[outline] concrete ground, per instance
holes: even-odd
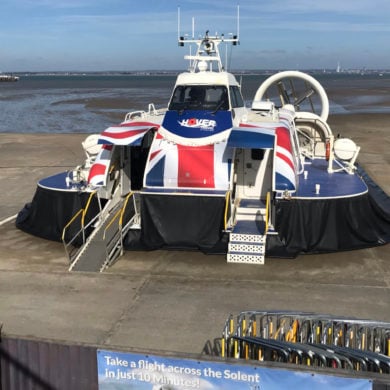
[[[81,134],[65,135],[38,134],[30,135],[0,134],[0,321],[3,325],[2,332],[10,336],[29,337],[98,345],[107,348],[127,348],[148,352],[199,354],[207,341],[220,336],[227,316],[246,310],[285,310],[308,311],[376,320],[390,321],[390,245],[363,250],[331,254],[301,256],[294,260],[278,259],[266,259],[265,265],[249,265],[227,264],[223,255],[206,255],[196,252],[157,251],[153,252],[129,252],[105,273],[70,273],[62,244],[33,237],[15,228],[13,216],[32,198],[38,179],[75,166],[83,161],[80,143],[86,136]],[[383,131],[380,139],[375,140],[360,119],[348,118],[347,129],[353,126],[362,149],[359,161],[386,192],[390,194],[390,136],[386,128],[378,125],[378,131]]]

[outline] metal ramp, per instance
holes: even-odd
[[[130,228],[138,223],[139,216],[137,212],[137,207],[134,193],[129,193],[126,198],[119,197],[115,197],[107,203],[104,209],[92,220],[85,226],[81,222],[81,228],[69,242],[64,241],[65,231],[73,223],[77,220],[77,213],[64,229],[63,239],[65,248],[70,262],[69,271],[102,272],[123,254],[123,239]],[[82,236],[82,243],[80,247],[75,244]],[[85,233],[88,229],[93,229],[87,238]],[[86,211],[83,209],[78,212],[82,215]],[[128,202],[132,198],[133,202]]]
[[[241,199],[236,211],[236,222],[230,234],[227,257],[227,262],[232,263],[264,264],[265,254],[265,249],[267,226],[266,222],[268,217],[266,211],[267,207],[265,203],[257,199]]]

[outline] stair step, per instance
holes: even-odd
[[[265,237],[264,235],[256,234],[250,235],[252,234],[247,234],[231,233],[230,236],[230,242],[239,243],[247,243],[264,244],[265,242]]]
[[[252,213],[251,212],[247,212],[247,209],[244,210],[246,210],[245,212],[241,212],[237,211],[235,217],[237,221],[255,221],[259,223],[261,223],[264,219],[264,215],[258,212]]]
[[[259,199],[248,199],[244,198],[239,200],[239,207],[249,208],[253,208],[257,209],[261,208],[261,209],[265,208],[265,202]]]
[[[254,220],[237,220],[237,221],[233,228],[233,233],[255,235],[264,234],[265,230],[265,223],[264,221]]]
[[[264,254],[265,250],[265,246],[263,245],[249,243],[237,242],[229,242],[228,247],[229,254],[230,253],[238,252],[243,253],[247,253]]]
[[[228,253],[227,256],[227,262],[230,263],[236,263],[255,264],[264,264],[264,257],[263,255],[259,255],[243,253]]]
[[[229,236],[229,240],[227,258],[227,263],[264,264],[265,254],[265,244],[266,240],[265,229],[265,225],[264,221],[242,219],[237,221],[237,222]]]
[[[236,208],[236,213],[239,214],[263,215],[265,215],[266,211],[265,208],[252,208],[239,206],[239,207]]]

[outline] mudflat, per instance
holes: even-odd
[[[170,251],[128,252],[103,274],[87,273],[70,273],[62,243],[47,241],[27,234],[15,228],[14,215],[33,197],[38,179],[63,170],[71,169],[84,160],[81,143],[86,134],[19,134],[3,133],[0,137],[0,177],[2,190],[0,197],[0,320],[6,335],[98,345],[107,348],[126,348],[149,352],[199,354],[207,341],[220,336],[227,316],[245,310],[294,310],[386,321],[390,323],[390,245],[339,253],[300,256],[293,260],[266,258],[265,265],[227,264],[224,255],[205,255],[199,252]],[[356,114],[332,116],[329,121],[334,134],[352,138],[362,148],[357,160],[386,193],[390,195],[390,114]]]

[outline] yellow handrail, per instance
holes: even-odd
[[[82,221],[82,226],[84,229],[84,223],[86,214],[90,205],[92,198],[97,192],[97,190],[96,190],[92,192],[91,193],[89,197],[83,212]]]
[[[122,211],[122,209],[119,209],[114,215],[114,216],[111,220],[107,225],[105,229],[104,228],[104,233],[103,237],[105,238],[105,234],[106,232],[113,223],[121,213]]]
[[[71,219],[65,226],[63,229],[62,238],[63,242],[64,240],[66,230],[73,222],[78,216],[78,215],[84,211],[83,209],[80,209]]]
[[[266,207],[265,224],[265,235],[268,232],[269,218],[270,199],[270,192],[267,192],[266,199]]]
[[[103,237],[105,237],[105,234],[106,232],[118,217],[119,216],[118,228],[121,228],[122,226],[124,212],[126,208],[129,198],[135,193],[131,192],[126,196],[126,198],[122,207],[116,212],[111,220],[107,225],[104,231],[104,233]]]
[[[74,221],[79,215],[81,213],[82,213],[81,222],[81,231],[84,227],[85,217],[91,202],[92,198],[97,192],[97,190],[96,190],[92,192],[91,193],[87,201],[85,208],[81,208],[71,219],[65,226],[63,229],[62,236],[62,241],[64,241],[65,235],[65,233],[67,229]]]
[[[128,201],[134,194],[134,192],[130,192],[126,197],[124,204],[122,208],[121,216],[120,219],[119,223],[119,227],[122,227],[123,221],[124,212],[127,206]]]
[[[225,198],[225,203],[224,220],[224,230],[226,230],[227,226],[227,218],[228,208],[230,197],[230,191],[227,191]]]

